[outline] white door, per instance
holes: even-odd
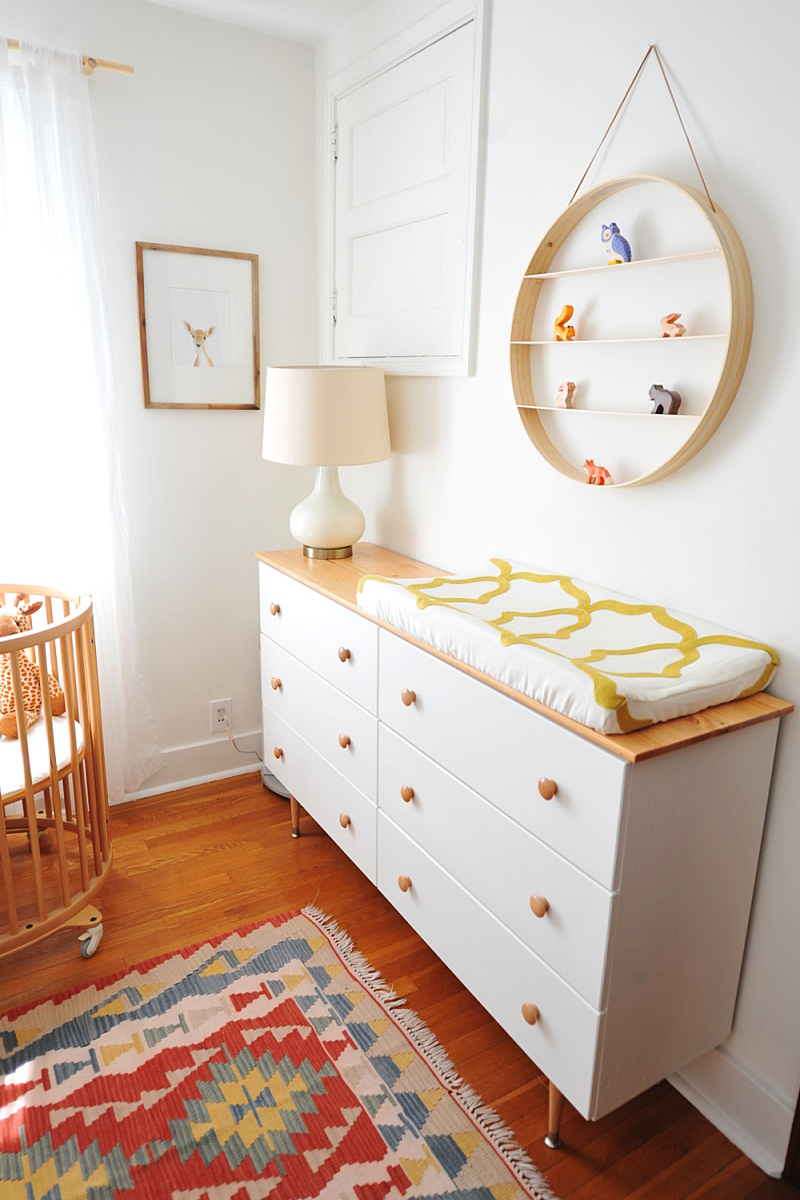
[[[335,169],[334,278],[336,293],[334,360],[447,358],[460,359],[466,351],[468,300],[468,246],[472,211],[473,140],[474,21],[469,22],[336,100],[338,156]]]

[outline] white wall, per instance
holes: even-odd
[[[257,253],[260,267],[262,396],[264,371],[268,363],[314,361],[316,350],[316,263],[314,193],[314,49],[133,0],[3,0],[4,34],[134,65],[133,78],[97,71],[89,84],[95,125],[124,494],[130,533],[131,569],[143,674],[167,758],[167,766],[146,784],[147,791],[259,765],[255,755],[240,756],[225,737],[209,735],[208,700],[232,696],[234,728],[242,748],[260,747],[256,549],[290,543],[287,513],[312,483],[306,473],[268,464],[260,458],[261,411],[207,412],[144,409],[141,384],[134,248],[136,240]]]
[[[514,556],[708,618],[775,645],[783,660],[773,691],[800,703],[799,558],[796,545],[800,506],[794,472],[800,428],[797,382],[800,369],[800,228],[797,221],[798,167],[788,126],[800,107],[795,51],[800,39],[800,6],[765,0],[756,17],[746,0],[638,0],[576,0],[563,7],[532,0],[493,0],[487,17],[488,69],[486,159],[477,370],[469,380],[392,379],[389,388],[394,454],[390,464],[353,477],[350,494],[369,510],[367,537],[447,569],[467,566],[492,553]],[[753,276],[756,315],[752,351],[742,387],[718,434],[687,466],[666,480],[638,488],[602,490],[571,482],[551,470],[529,442],[515,412],[508,365],[509,326],[521,277],[540,238],[568,202],[649,44],[659,47],[712,196],[731,218],[744,243]],[[734,1032],[724,1048],[686,1069],[681,1085],[724,1131],[770,1172],[782,1170],[800,1077],[800,956],[797,952],[800,743],[793,716],[784,722]],[[654,173],[697,188],[699,180],[652,55],[621,122],[584,186],[627,173]],[[410,8],[379,0],[330,39],[320,62],[320,85],[435,4],[420,0]]]

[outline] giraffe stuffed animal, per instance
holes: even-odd
[[[31,657],[21,650],[16,652],[22,688],[23,704],[23,720],[26,728],[30,728],[42,713],[42,695],[39,669]],[[0,735],[13,739],[18,738],[18,729],[12,670],[11,652],[0,653]],[[17,594],[13,605],[0,606],[0,638],[32,631],[31,615],[41,607],[41,601],[31,604],[28,595]],[[56,678],[48,674],[47,679],[52,714],[57,716],[65,713],[66,705],[63,691]]]

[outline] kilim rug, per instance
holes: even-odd
[[[0,1197],[7,1200],[340,1200],[555,1200],[542,1178],[492,1114],[460,1083],[432,1036],[375,975],[344,934],[313,908],[280,916],[0,1017],[4,1081],[0,1104]]]

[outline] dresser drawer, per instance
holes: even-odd
[[[375,793],[377,765],[377,718],[334,688],[292,655],[262,636],[261,661],[263,704],[291,726],[325,758],[357,787],[371,796]]]
[[[264,763],[303,807],[372,882],[376,883],[376,808],[370,800],[339,773],[289,726],[267,708],[263,709]],[[280,757],[275,757],[275,749],[280,750]],[[289,817],[287,810],[287,830]]]
[[[617,850],[626,765],[615,756],[484,683],[388,631],[380,629],[379,719],[442,765],[508,815],[608,889],[615,887]],[[539,779],[554,781],[558,790],[548,801],[539,793]]]
[[[260,604],[260,626],[262,633],[303,661],[312,664],[316,672],[371,712],[376,713],[377,667],[377,626],[367,619],[290,578],[281,572],[259,563]]]
[[[613,895],[485,801],[480,796],[384,726],[380,728],[378,806],[399,827],[596,1008],[603,1008],[606,949]]]
[[[458,978],[583,1115],[589,1115],[598,1038],[603,1018],[539,959],[378,810],[378,885],[381,891]],[[522,1005],[536,1005],[541,1015],[536,1024],[529,1025],[522,1014]],[[407,890],[402,891],[397,880],[402,876],[411,882]]]

